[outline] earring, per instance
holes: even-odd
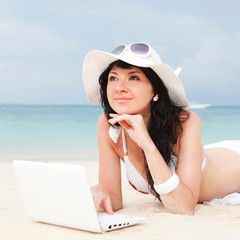
[[[153,97],[153,101],[156,102],[158,100],[158,96],[157,95]]]

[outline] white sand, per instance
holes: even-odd
[[[202,239],[232,239],[240,239],[240,206],[235,206],[221,205],[216,207],[201,205],[200,203],[196,208],[194,216],[187,216],[172,214],[167,212],[161,203],[155,201],[152,196],[139,193],[132,188],[127,182],[125,176],[123,179],[124,209],[120,210],[121,213],[147,217],[143,224],[102,234],[91,233],[78,230],[34,222],[29,219],[25,212],[19,191],[18,191],[11,163],[4,162],[0,164],[0,240],[17,240],[21,239],[26,240],[77,240],[82,239],[86,240],[95,239],[115,239],[145,239],[175,239],[193,240]],[[77,161],[86,167],[92,185],[97,183],[98,162],[94,161]]]

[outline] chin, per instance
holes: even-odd
[[[121,104],[123,105],[117,104],[114,104],[110,105],[113,110],[118,114],[127,114],[131,115],[138,114],[143,110],[140,108],[136,108],[135,104]]]
[[[134,115],[139,113],[139,112],[128,109],[117,109],[115,110],[114,108],[114,111],[118,114],[122,115],[123,114]]]

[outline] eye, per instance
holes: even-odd
[[[109,81],[116,81],[118,79],[114,76],[110,76],[109,79]]]
[[[131,80],[139,80],[139,77],[135,76],[131,76],[130,79]]]

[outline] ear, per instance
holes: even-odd
[[[156,102],[157,101],[159,97],[158,98],[158,94],[157,94],[153,97],[153,101]]]

